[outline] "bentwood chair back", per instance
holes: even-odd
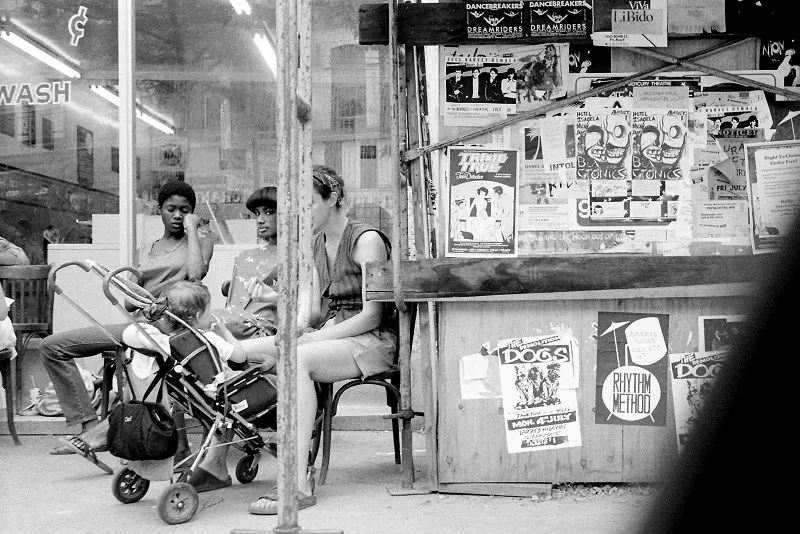
[[[54,296],[48,285],[48,277],[53,265],[29,265],[25,266],[0,266],[0,279],[5,295],[15,301],[10,308],[9,313],[17,338],[16,377],[16,402],[19,403],[21,398],[22,382],[19,378],[22,373],[22,366],[30,340],[35,336],[44,337],[52,334],[53,322],[53,306]]]

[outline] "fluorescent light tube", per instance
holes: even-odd
[[[251,8],[247,0],[229,0],[233,8],[238,15],[251,15]]]
[[[40,61],[64,74],[73,78],[81,78],[80,72],[57,57],[52,53],[47,51],[32,43],[13,31],[5,29],[0,30],[0,38],[6,41]]]
[[[156,118],[144,111],[137,109],[136,112],[136,116],[141,120],[149,125],[166,134],[171,135],[175,133],[174,129],[170,126]]]
[[[277,76],[277,55],[274,47],[267,36],[260,33],[256,33],[253,38],[253,39],[268,67],[274,76]]]
[[[176,132],[173,127],[160,120],[143,110],[137,105],[136,110],[136,115],[138,119],[166,134],[172,135]],[[90,89],[102,98],[118,107],[119,107],[119,95],[108,89],[107,87],[98,85],[91,85]]]

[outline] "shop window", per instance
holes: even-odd
[[[361,187],[364,189],[374,189],[379,187],[377,159],[377,147],[374,145],[361,145],[360,150],[360,165]]]
[[[119,148],[112,146],[111,149],[111,168],[112,172],[119,173]]]
[[[52,121],[48,118],[42,116],[42,147],[47,150],[54,150],[53,125]]]
[[[22,110],[21,139],[22,143],[28,146],[35,146],[37,141],[36,122],[36,109],[34,105],[27,104],[23,106]]]
[[[346,45],[335,48],[331,51],[332,79],[332,103],[331,107],[332,117],[332,129],[341,132],[353,132],[363,129],[366,125],[366,103],[367,99],[366,82],[366,68],[364,50],[358,45]]]
[[[0,133],[4,134],[11,137],[15,137],[16,131],[15,125],[16,113],[15,108],[6,106],[0,109]]]

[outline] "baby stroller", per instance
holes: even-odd
[[[171,313],[145,290],[120,274],[128,270],[138,277],[139,273],[131,267],[121,267],[111,271],[93,261],[71,261],[60,264],[51,273],[51,285],[55,293],[63,297],[94,324],[103,328],[95,319],[61,291],[55,283],[55,273],[66,266],[75,265],[102,278],[102,289],[107,299],[149,340],[156,351],[136,350],[156,358],[163,373],[165,390],[173,403],[177,403],[207,431],[198,452],[172,467],[169,484],[160,496],[157,507],[160,518],[168,524],[180,524],[191,520],[199,507],[199,497],[193,486],[185,482],[200,463],[215,433],[230,429],[235,437],[228,443],[243,453],[235,469],[236,479],[243,484],[251,482],[257,474],[261,451],[266,448],[274,457],[275,449],[269,446],[257,429],[274,429],[277,394],[275,378],[258,367],[250,368],[219,384],[215,395],[210,395],[203,389],[223,372],[223,365],[215,349],[200,332]],[[113,496],[126,505],[141,500],[149,489],[150,480],[143,475],[136,462],[130,462],[127,466],[115,474],[112,486]],[[170,353],[163,350],[118,298],[120,294],[151,320],[165,315],[184,327],[170,336]],[[126,375],[130,384],[128,368],[118,362],[116,373],[120,392]],[[104,329],[120,350],[129,348]],[[183,469],[190,460],[189,469]]]

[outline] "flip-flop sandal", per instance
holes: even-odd
[[[232,485],[232,480],[230,476],[225,479],[221,479],[202,468],[198,467],[190,475],[187,480],[188,483],[194,487],[197,493],[200,493],[228,487]]]
[[[73,448],[63,444],[54,447],[50,449],[49,454],[54,455],[68,455],[77,454]]]
[[[75,454],[81,455],[89,461],[104,471],[109,474],[114,474],[113,469],[97,458],[96,454],[88,446],[82,439],[76,436],[68,436],[59,439],[66,447],[72,449]]]
[[[261,497],[255,502],[250,504],[248,508],[248,512],[255,515],[277,515],[279,506],[277,492],[277,487],[269,493]],[[315,505],[317,501],[316,496],[312,495],[306,495],[300,491],[296,491],[295,496],[297,503],[297,511],[302,510]]]

